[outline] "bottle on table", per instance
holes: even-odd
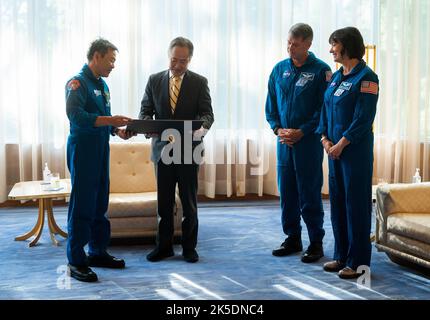
[[[43,172],[43,181],[48,183],[49,181],[50,183],[51,173],[51,172],[49,168],[48,169],[48,165],[46,162],[45,165]]]
[[[416,171],[414,175],[412,180],[414,184],[415,183],[421,183],[420,169],[418,168],[416,168]]]

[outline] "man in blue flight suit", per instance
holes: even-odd
[[[333,260],[324,264],[324,270],[330,272],[338,272],[339,277],[345,279],[352,279],[361,276],[358,267],[363,266],[370,266],[371,252],[370,234],[371,230],[373,157],[373,150],[374,138],[372,125],[376,114],[376,108],[379,95],[379,78],[366,64],[362,59],[365,52],[364,42],[360,31],[354,27],[346,27],[333,32],[329,40],[334,61],[342,65],[340,69],[334,73],[330,84],[325,94],[324,104],[322,108],[320,123],[317,131],[322,137],[321,141],[329,157],[329,189],[331,208],[331,217],[335,244]]]
[[[93,282],[98,280],[97,276],[89,267],[125,268],[125,262],[110,255],[106,251],[110,238],[110,224],[106,216],[109,199],[109,137],[116,134],[123,139],[127,139],[132,135],[123,129],[117,128],[127,124],[132,119],[122,116],[111,116],[109,90],[102,77],[108,77],[115,64],[117,48],[107,40],[97,39],[91,45],[87,54],[88,62],[77,75],[67,82],[66,89],[66,111],[70,124],[70,132],[67,143],[67,163],[71,176],[72,186],[68,214],[68,232],[67,255],[69,263],[70,276],[80,281]],[[84,247],[89,244],[89,257],[85,254]]]
[[[325,232],[323,228],[323,219],[324,213],[321,199],[323,150],[321,146],[319,136],[314,132],[318,124],[324,93],[331,76],[330,67],[308,51],[312,43],[313,35],[312,29],[308,24],[299,23],[292,26],[289,32],[288,45],[288,51],[290,58],[282,61],[277,64],[270,75],[266,105],[266,118],[274,132],[278,136],[277,157],[278,181],[280,196],[282,228],[287,237],[280,247],[272,251],[273,256],[286,256],[303,250],[301,235],[301,216],[306,224],[310,241],[310,245],[302,255],[301,260],[306,263],[318,261],[324,255],[322,242]]]

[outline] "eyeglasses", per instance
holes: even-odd
[[[170,61],[171,63],[176,64],[178,63],[182,65],[186,65],[189,61],[189,59],[183,59],[171,58]]]

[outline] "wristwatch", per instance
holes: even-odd
[[[322,136],[321,140],[319,141],[322,142],[326,139],[328,138],[326,136]]]

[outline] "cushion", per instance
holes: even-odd
[[[157,215],[157,192],[147,192],[143,193],[111,193],[110,198],[108,212],[108,218],[127,217],[141,217],[145,216],[148,217]]]
[[[389,232],[387,235],[387,244],[389,247],[408,254],[422,258],[426,260],[430,260],[430,244],[421,242],[416,240],[405,237]]]
[[[147,143],[110,143],[110,192],[113,193],[119,192],[124,193],[136,193],[156,191],[156,186],[155,171],[153,163],[150,161],[151,145]]]
[[[124,231],[131,232],[150,233],[155,234],[157,231],[158,225],[156,216],[150,217],[140,217],[118,218],[110,218],[111,228],[118,232]]]
[[[424,183],[410,184],[390,184],[378,186],[376,193],[377,199],[377,212],[382,218],[394,213],[408,212],[415,213],[430,213],[430,185],[429,181]]]
[[[430,213],[397,213],[389,216],[387,222],[387,231],[392,233],[426,243],[430,245]]]

